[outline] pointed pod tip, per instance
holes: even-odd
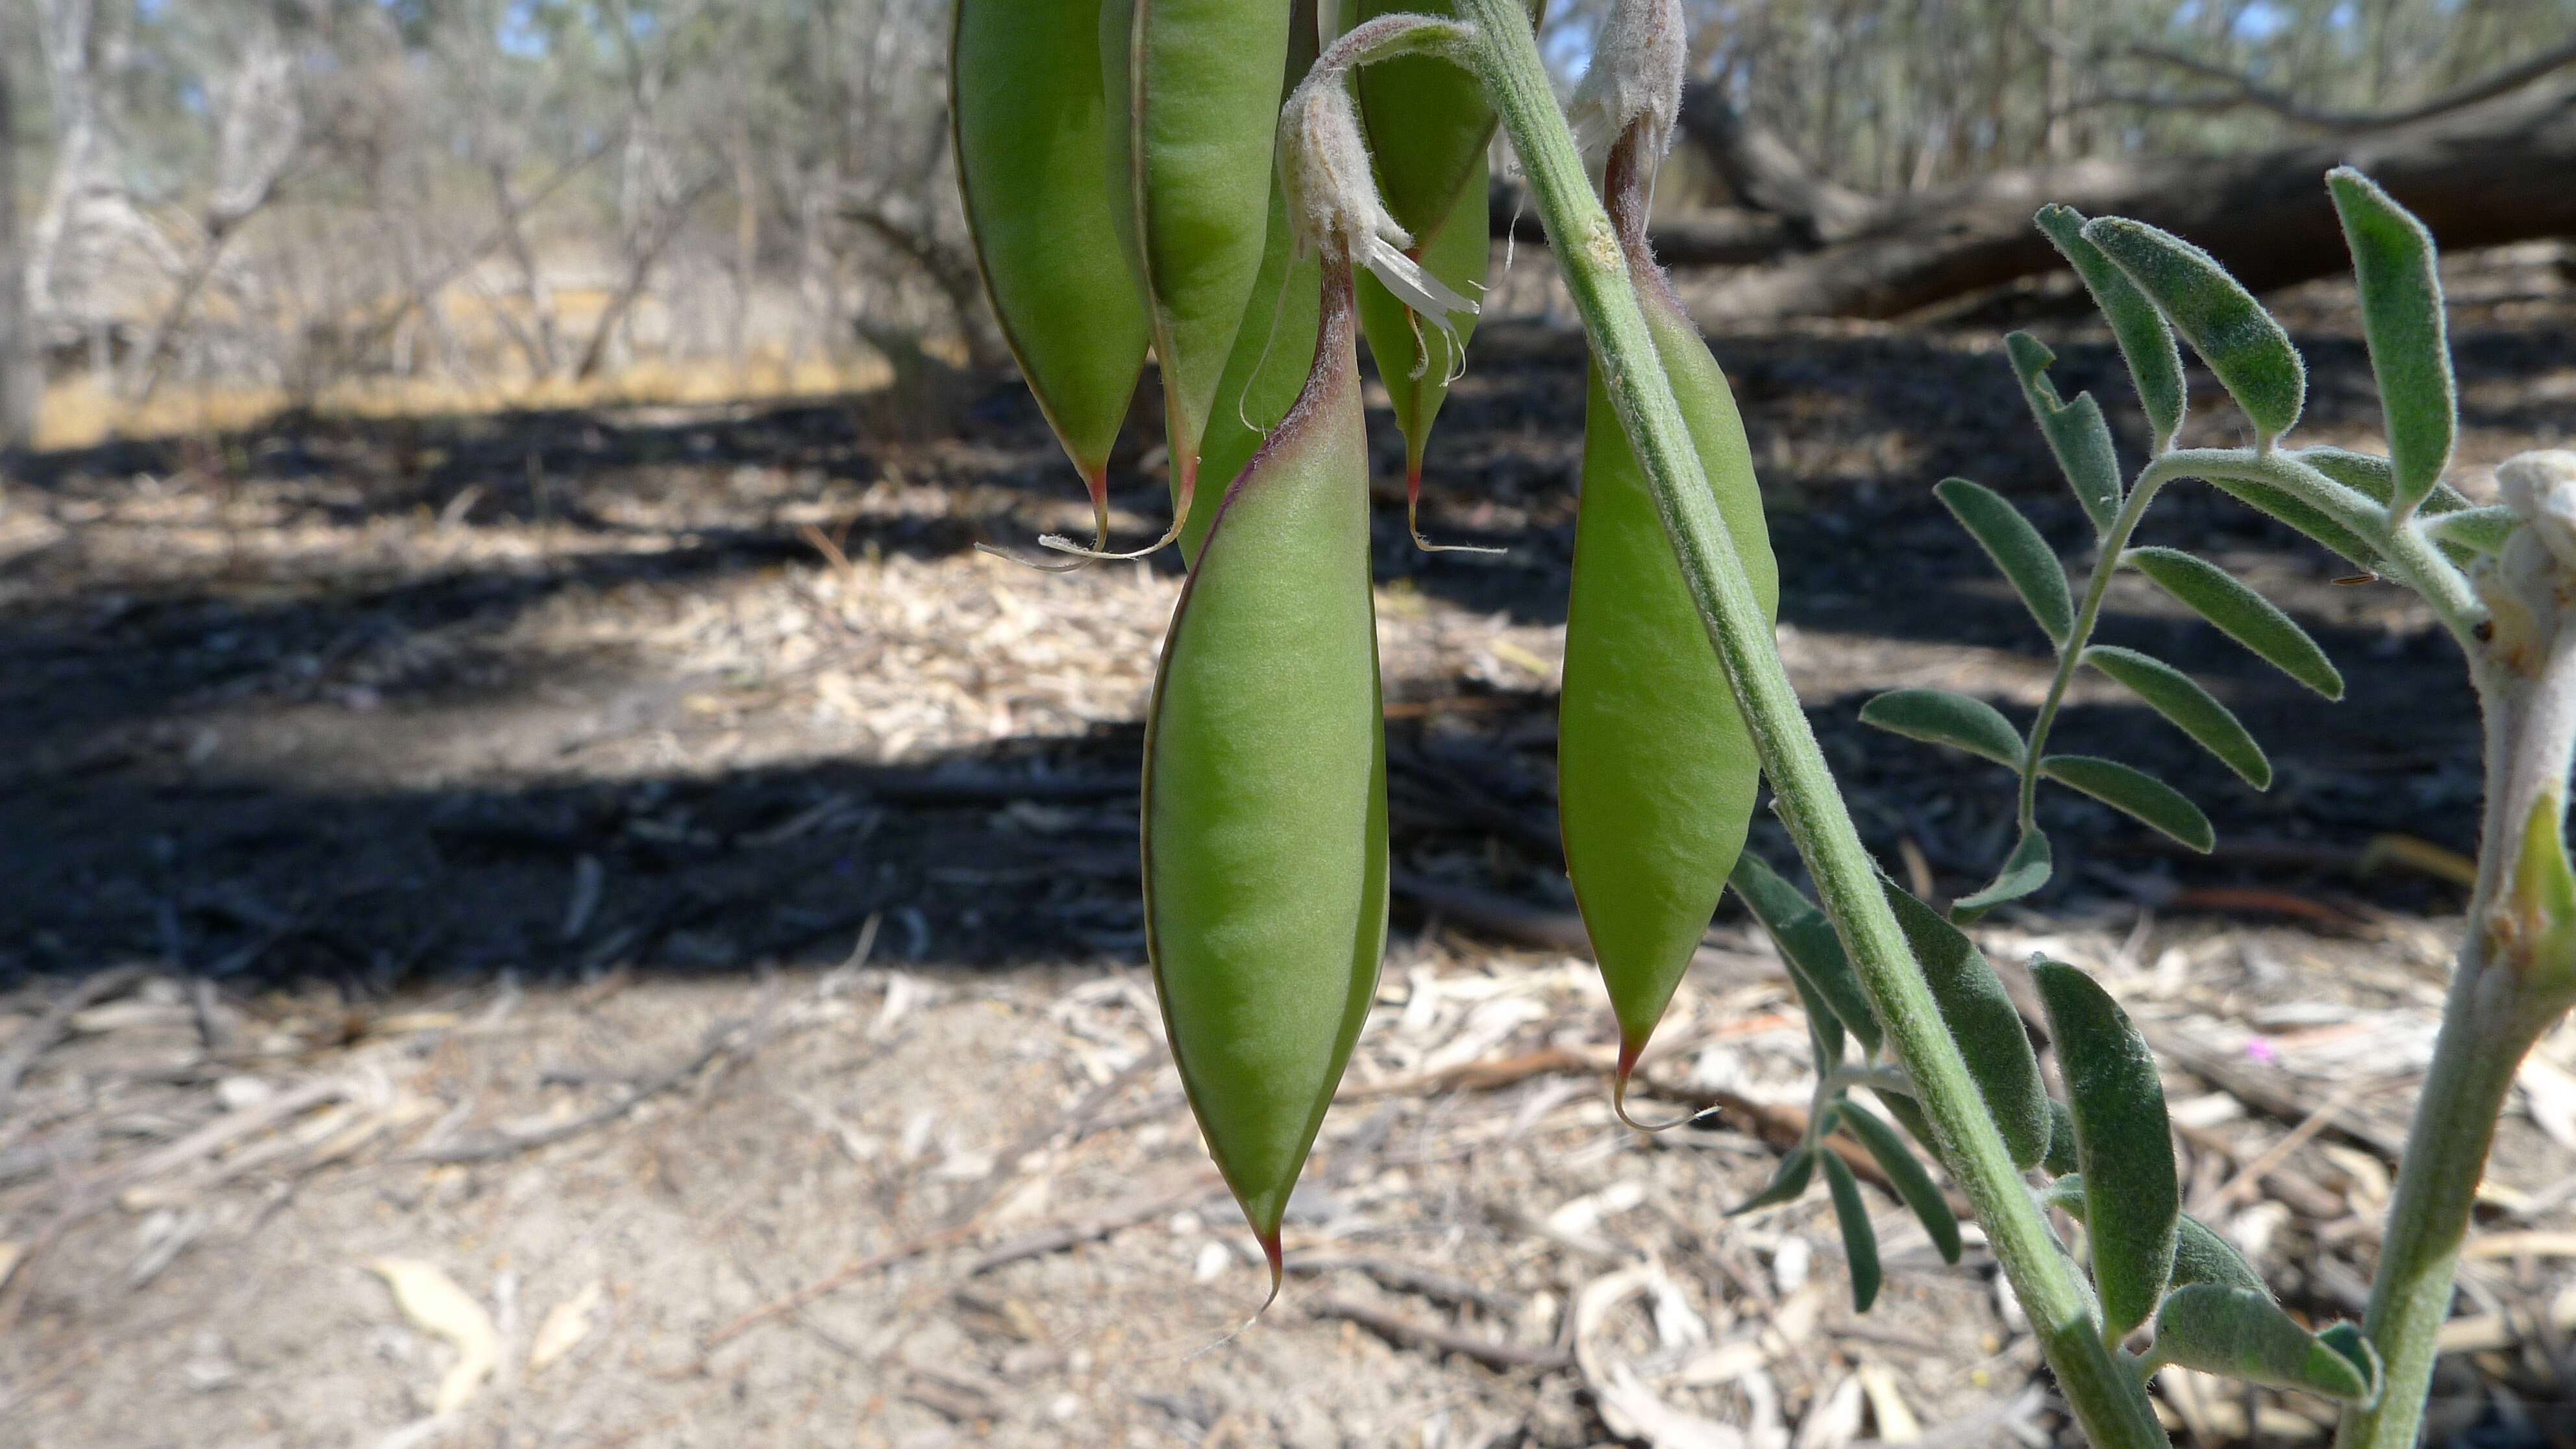
[[[1614,1114],[1620,1122],[1636,1131],[1654,1133],[1684,1125],[1696,1118],[1697,1113],[1686,1113],[1680,1117],[1654,1123],[1641,1122],[1630,1114],[1626,1101],[1627,1091],[1646,1042],[1643,1038],[1629,1039],[1624,1034],[1612,1081]]]
[[[1265,1229],[1255,1228],[1256,1236],[1263,1250],[1270,1273],[1270,1286],[1267,1295],[1253,1316],[1257,1318],[1267,1311],[1280,1295],[1284,1279],[1284,1253],[1279,1229],[1275,1226]]]

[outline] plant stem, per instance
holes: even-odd
[[[2473,658],[2479,653],[2474,629],[2488,612],[2463,574],[2426,537],[2419,517],[2392,524],[2385,505],[2332,479],[2296,456],[2279,450],[2221,449],[2181,449],[2164,453],[2141,472],[2138,488],[2180,477],[2219,477],[2270,483],[2302,498],[2379,548],[2400,581],[2422,596],[2457,642]]]
[[[2086,1295],[2023,1183],[1907,946],[1797,698],[1722,518],[1649,334],[1623,248],[1590,186],[1519,0],[1460,0],[1457,11],[1477,27],[1472,57],[1535,192],[1553,252],[1600,361],[1605,387],[1649,482],[1687,583],[1746,719],[1785,821],[1848,953],[1940,1139],[1944,1162],[1975,1208],[2083,1430],[2099,1449],[2168,1444],[2142,1388],[2100,1337]]]
[[[2086,592],[2065,645],[2060,646],[2057,667],[2043,704],[2029,732],[2022,765],[2018,813],[2018,831],[2025,836],[2034,829],[2038,767],[2049,734],[2085,648],[2098,622],[2100,608],[2121,556],[2144,513],[2166,480],[2149,470],[2142,473],[2114,520],[2097,540],[2097,561],[2089,577]]]
[[[2415,1444],[2437,1354],[2437,1331],[2449,1315],[2460,1249],[2502,1108],[2524,1055],[2538,1034],[2512,1010],[2481,999],[2495,983],[2483,979],[2477,915],[2473,913],[2429,1072],[2414,1118],[2384,1233],[2382,1252],[2364,1328],[2383,1360],[2383,1392],[2375,1406],[2346,1413],[2337,1442],[2339,1449],[2407,1449]]]
[[[2337,1436],[2338,1449],[2409,1449],[2417,1440],[2442,1324],[2449,1314],[2460,1250],[2505,1100],[2524,1055],[2566,1010],[2569,961],[2548,959],[2527,928],[2529,903],[2514,899],[2525,823],[2537,807],[2563,835],[2565,791],[2576,742],[2576,612],[2565,568],[2517,569],[2514,550],[2541,555],[2527,518],[2519,527],[2495,576],[2500,595],[2516,596],[2527,611],[2486,641],[2468,647],[2485,723],[2486,817],[2482,825],[2479,873],[2439,1036],[2395,1186],[2364,1330],[2383,1359],[2385,1388],[2376,1405],[2347,1413]]]

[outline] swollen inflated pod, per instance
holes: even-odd
[[[1474,329],[1474,313],[1464,315],[1452,326],[1428,327],[1393,293],[1369,276],[1359,283],[1360,313],[1377,367],[1406,444],[1407,523],[1416,544],[1428,551],[1496,551],[1462,545],[1434,545],[1422,538],[1418,518],[1424,456],[1429,434],[1451,384],[1464,367],[1464,349]],[[1455,197],[1446,215],[1415,231],[1416,245],[1409,252],[1429,274],[1462,295],[1483,287],[1490,261],[1486,170],[1481,150],[1470,173],[1470,184]]]
[[[1701,941],[1745,838],[1761,772],[1752,739],[1696,612],[1643,473],[1609,405],[1596,363],[1591,374],[1560,715],[1559,764],[1562,832],[1571,882],[1610,996],[1621,1039],[1614,1093],[1622,1115],[1628,1077]],[[1777,578],[1745,434],[1724,375],[1645,246],[1645,189],[1657,147],[1641,122],[1612,148],[1604,186],[1648,326],[1724,520],[1766,617],[1776,612]]]
[[[1355,84],[1377,182],[1389,213],[1415,240],[1408,252],[1433,276],[1458,293],[1481,292],[1491,263],[1486,152],[1495,119],[1474,76],[1445,57],[1408,55],[1360,71]],[[1425,446],[1449,386],[1463,367],[1463,351],[1475,323],[1471,312],[1452,327],[1426,327],[1391,291],[1371,277],[1360,277],[1358,297],[1362,328],[1405,441],[1408,521],[1417,544],[1432,550],[1419,531],[1418,514]],[[1456,0],[1355,0],[1352,17],[1359,22],[1399,11],[1454,16]]]
[[[1311,364],[1308,342],[1316,333],[1321,290],[1318,257],[1300,253],[1288,218],[1282,178],[1274,155],[1264,247],[1253,290],[1218,385],[1213,412],[1202,440],[1199,471],[1213,486],[1194,490],[1179,540],[1185,562],[1195,562],[1228,482],[1236,475],[1301,392]],[[1317,56],[1316,0],[1294,0],[1281,97],[1303,79]]]
[[[958,0],[951,39],[951,114],[961,196],[991,305],[1038,403],[1084,480],[1094,509],[1095,549],[1106,543],[1108,458],[1136,387],[1149,337],[1143,293],[1123,257],[1117,213],[1125,199],[1101,165],[1111,121],[1098,59],[1099,0],[1063,0],[1036,7],[1002,0]]]
[[[1282,1213],[1374,995],[1385,930],[1388,888],[1383,737],[1370,574],[1368,478],[1348,264],[1326,259],[1321,320],[1305,390],[1225,495],[1171,623],[1148,717],[1142,812],[1146,938],[1175,1062],[1211,1153],[1268,1255],[1277,1289]]]
[[[1187,521],[1203,445],[1224,373],[1260,271],[1270,218],[1268,199],[1275,117],[1290,31],[1291,0],[1105,0],[1096,36],[1111,117],[1107,139],[1110,174],[1121,186],[1120,233],[1147,300],[1147,313],[1163,386],[1175,516],[1170,531],[1154,547],[1177,536]]]
[[[1303,392],[1225,492],[1175,611],[1149,711],[1142,806],[1147,942],[1175,1062],[1211,1153],[1267,1253],[1277,1294],[1282,1214],[1373,998],[1384,941],[1388,890],[1384,745],[1370,561],[1368,461],[1356,365],[1355,262],[1407,289],[1422,288],[1373,189],[1347,81],[1348,56],[1303,81],[1283,109],[1280,150],[1284,200],[1299,250],[1320,257],[1321,303]]]

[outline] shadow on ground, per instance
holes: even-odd
[[[0,568],[0,978],[158,958],[241,979],[321,978],[380,992],[426,973],[577,973],[627,962],[696,971],[841,955],[872,916],[895,955],[960,964],[1138,954],[1132,722],[1073,738],[1021,738],[888,769],[855,762],[535,779],[446,778],[361,793],[157,764],[83,746],[216,701],[289,695],[340,658],[465,620],[497,625],[548,602],[820,569],[811,499],[852,499],[821,531],[850,559],[960,560],[977,542],[1023,540],[1080,512],[1070,476],[1024,392],[986,378],[955,436],[898,441],[861,402],[516,414],[377,423],[290,419],[253,433],[194,442],[124,443],[33,459],[12,496],[52,518],[60,535]],[[1813,637],[1865,644],[1812,713],[1873,845],[1898,862],[1910,842],[1948,893],[1969,890],[2009,842],[2010,787],[2003,772],[1859,729],[1852,717],[1889,662],[1916,648],[1971,646],[2042,662],[2042,639],[1927,492],[1943,474],[1969,474],[2011,493],[2075,562],[2084,534],[1990,336],[1777,334],[1721,342],[1769,489],[1786,624]],[[2045,816],[2073,868],[2037,906],[2080,912],[2170,899],[2176,881],[2239,880],[2326,894],[2355,888],[2338,871],[2374,833],[2393,830],[2464,849],[2474,835],[2474,732],[2456,659],[2420,615],[2372,623],[2327,583],[2337,569],[2287,532],[2201,490],[2161,505],[2150,532],[2259,566],[2348,672],[2352,698],[2323,707],[2196,622],[2115,601],[2101,637],[2191,661],[2273,749],[2281,784],[2255,796],[2139,709],[2090,703],[2069,710],[2058,742],[2158,768],[2208,806],[2233,854],[2182,862],[2095,806],[2052,791]],[[1508,545],[1500,561],[1414,552],[1396,506],[1379,509],[1379,577],[1453,609],[1538,626],[1562,622],[1579,443],[1582,356],[1560,333],[1508,322],[1487,328],[1435,441],[1425,523],[1440,538]],[[1443,881],[1554,914],[1567,905],[1554,853],[1552,699],[1469,685],[1396,719],[1391,734],[1398,857],[1417,882],[1397,910],[1418,925]],[[244,531],[307,530],[322,542],[287,565],[237,570],[220,548],[205,566],[128,576],[88,561],[95,528],[153,526],[148,506],[207,499]],[[2353,429],[2373,420],[2360,342],[2338,334],[2310,346],[2314,423]],[[2565,338],[2463,329],[2463,376],[2505,382],[2566,364]],[[406,529],[488,531],[497,548],[454,567],[359,571],[337,553],[365,544],[400,558]],[[2097,336],[2061,343],[2060,385],[2101,389],[2135,457],[2115,353]],[[505,687],[636,668],[615,652],[499,663]],[[1121,456],[1119,503],[1140,530],[1161,518],[1161,486],[1137,441]],[[2474,404],[2463,421],[2489,437],[2557,425],[2531,409]],[[2442,885],[2397,884],[2401,902],[2455,906]],[[1376,427],[1380,479],[1400,473],[1394,428]],[[473,672],[449,669],[432,688],[451,705]]]

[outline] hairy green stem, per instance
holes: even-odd
[[[1600,362],[1606,391],[1649,482],[1691,593],[1747,720],[1780,810],[1829,914],[1940,1139],[1944,1162],[1973,1205],[2085,1433],[2101,1449],[2168,1444],[2139,1383],[2100,1336],[2085,1292],[2029,1194],[1911,955],[1808,722],[1723,522],[1652,341],[1612,223],[1592,192],[1519,0],[1461,0],[1458,11],[1477,28],[1472,58],[1519,157],[1561,270]]]
[[[2270,483],[2301,498],[2378,547],[2400,581],[2423,597],[2463,650],[2476,657],[2475,628],[2488,612],[2463,574],[2428,540],[2419,517],[2392,522],[2388,510],[2378,501],[2340,483],[2288,451],[2240,449],[2179,449],[2163,454],[2140,473],[2139,488],[2179,477],[2216,477]]]
[[[2019,833],[2026,835],[2034,829],[2039,765],[2050,732],[2089,639],[2096,626],[2108,586],[2131,536],[2166,479],[2152,476],[2152,469],[2142,474],[2110,526],[2097,538],[2097,561],[2088,580],[2087,589],[2066,643],[2060,647],[2057,667],[2042,706],[2029,732],[2022,762],[2018,814]]]
[[[2489,1000],[2497,983],[2482,969],[2473,914],[2432,1062],[2415,1114],[2384,1233],[2382,1254],[2363,1328],[2384,1361],[2383,1393],[2375,1406],[2346,1413],[2337,1441],[2339,1449],[2406,1449],[2416,1443],[2435,1363],[2439,1328],[2449,1315],[2460,1252],[2501,1112],[2523,1057],[2538,1034],[2508,1003]]]
[[[2514,887],[2528,818],[2537,808],[2563,838],[2566,782],[2576,749],[2576,605],[2564,601],[2566,573],[2551,569],[2519,591],[2548,635],[2537,659],[2510,641],[2472,643],[2469,656],[2485,719],[2486,817],[2482,825],[2478,877],[2441,1029],[2398,1172],[2364,1328],[2385,1364],[2384,1390],[2377,1404],[2347,1413],[2336,1438],[2338,1449],[2409,1449],[2417,1440],[2438,1348],[2438,1331],[2450,1312],[2461,1248],[2503,1107],[2524,1055],[2567,1009],[2569,961],[2551,959],[2529,932],[2528,902],[2517,900]]]

